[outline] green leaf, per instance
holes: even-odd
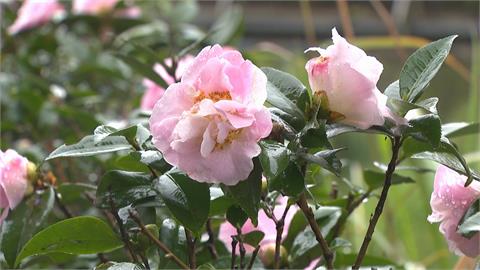
[[[262,70],[266,75],[268,80],[267,83],[267,102],[284,112],[292,117],[292,119],[284,119],[293,126],[301,129],[305,124],[305,120],[304,113],[309,106],[310,102],[310,97],[306,88],[300,81],[290,74],[268,67],[263,67]]]
[[[170,169],[171,167],[163,158],[162,154],[158,151],[152,150],[149,150],[145,151],[140,151],[141,156],[140,157],[140,162],[157,170],[163,173],[164,173]]]
[[[93,254],[101,252],[109,252],[122,247],[123,243],[119,240],[115,234],[105,222],[95,217],[86,216],[82,216],[64,220],[56,223],[39,232],[28,241],[23,248],[16,259],[15,266],[18,266],[23,259],[33,255],[39,255],[57,252],[71,254]]]
[[[142,268],[136,264],[124,262],[119,263],[117,262],[108,262],[99,265],[94,268],[94,270],[142,270]]]
[[[324,150],[320,151],[314,154],[304,153],[300,153],[299,156],[306,161],[312,163],[320,165],[323,168],[329,171],[338,176],[339,176],[341,171],[342,165],[340,161],[336,156],[338,152],[347,149],[345,148],[338,148],[340,149]]]
[[[480,132],[480,123],[472,123],[458,122],[456,123],[449,123],[442,125],[442,135],[446,137],[451,138],[467,135],[476,134]]]
[[[414,140],[410,138],[405,140],[402,148],[404,153],[404,157],[410,157],[416,159],[422,159],[431,160],[444,165],[458,172],[467,176],[467,184],[470,184],[473,179],[480,180],[480,176],[475,172],[471,170],[463,157],[448,139],[443,136],[440,141],[439,147],[434,149],[429,144]]]
[[[187,245],[186,240],[185,233],[185,229],[182,225],[177,224],[175,220],[169,218],[165,218],[161,223],[160,229],[159,240],[169,247],[172,252],[185,262],[186,260],[186,250],[185,246]],[[179,266],[169,260],[165,259],[160,261],[157,269],[175,269]],[[165,253],[159,250],[160,254],[163,258]]]
[[[84,199],[85,197],[84,193],[88,191],[95,191],[97,187],[93,185],[84,183],[62,183],[57,187],[57,191],[62,197],[62,201],[65,205],[66,204],[72,203],[80,199]]]
[[[159,74],[154,71],[153,67],[148,65],[141,62],[135,58],[130,56],[118,53],[115,53],[114,56],[118,58],[128,65],[132,70],[149,79],[165,89],[168,88],[168,84],[165,81]]]
[[[309,121],[301,133],[301,137],[300,138],[302,146],[309,148],[315,148],[326,147],[331,148],[331,144],[328,140],[326,132],[326,127],[324,122],[320,123],[319,124],[314,117],[313,121]]]
[[[260,144],[262,151],[259,157],[260,162],[262,166],[265,176],[272,178],[276,177],[284,171],[288,165],[289,161],[290,150],[287,149],[285,145],[272,141],[261,141]]]
[[[259,206],[261,195],[261,186],[262,172],[260,163],[257,158],[253,159],[254,164],[254,168],[247,179],[240,182],[234,186],[225,186],[224,188],[227,192],[236,202],[248,215],[252,221],[253,225],[257,225],[258,221],[258,216]]]
[[[34,194],[30,199],[21,202],[8,216],[4,221],[1,228],[1,251],[2,251],[6,261],[10,267],[14,267],[15,260],[23,245],[39,230],[44,226],[49,215],[53,209],[55,201],[54,192],[52,188],[50,188],[41,193]]]
[[[242,210],[242,208],[236,205],[231,205],[228,209],[226,213],[226,217],[229,223],[233,225],[234,227],[241,228],[247,220],[248,218],[247,214]]]
[[[477,200],[473,202],[471,206],[470,206],[462,217],[458,225],[459,225],[457,231],[459,233],[463,235],[464,237],[469,238],[473,237],[474,235],[480,231],[480,199],[477,199]]]
[[[132,146],[128,143],[124,137],[120,136],[115,136],[104,138],[100,142],[96,142],[96,138],[95,135],[89,135],[80,140],[78,143],[71,145],[63,145],[54,150],[46,159],[47,160],[62,157],[75,157],[90,156],[108,153],[115,152],[123,150],[131,150]]]
[[[305,187],[304,178],[302,173],[296,164],[292,162],[290,162],[285,170],[279,175],[277,177],[269,178],[269,189],[278,191],[286,195],[295,197],[303,191]]]
[[[400,93],[400,91],[399,80],[397,80],[393,82],[385,89],[384,94],[390,99],[394,99],[401,100]]]
[[[174,169],[159,177],[156,181],[155,187],[157,191],[161,196],[166,205],[176,219],[183,225],[195,233],[199,233],[206,221],[208,217],[210,206],[210,193],[208,184],[195,181],[189,178],[186,174],[175,169]]]
[[[364,179],[369,188],[369,190],[374,190],[378,188],[383,187],[385,176],[385,174],[383,173],[369,170],[365,170],[363,174]],[[412,178],[403,176],[397,174],[393,174],[392,176],[391,183],[392,185],[396,185],[406,183],[415,183],[415,182]]]
[[[388,98],[387,102],[387,106],[394,112],[398,115],[402,117],[406,115],[408,111],[413,110],[419,109],[423,114],[428,114],[430,113],[437,114],[436,105],[438,101],[438,98],[435,97],[427,99],[421,101],[416,104],[407,102],[400,99]]]
[[[305,262],[307,258],[312,256],[314,253],[317,258],[320,252],[318,243],[313,232],[309,226],[296,236],[294,241],[292,245],[291,252],[292,260],[296,261],[300,260]],[[339,207],[327,206],[322,206],[314,211],[315,218],[321,229],[322,235],[326,236],[337,222],[341,214],[341,210]],[[295,268],[304,267],[305,265],[303,262],[298,265],[294,265]]]
[[[410,128],[409,126],[405,131],[405,134],[413,137],[416,139],[427,142],[435,148],[439,146],[441,135],[441,126],[440,119],[438,115],[432,114],[428,114],[416,118],[409,121]]]
[[[152,186],[152,181],[150,178],[150,174],[143,173],[114,170],[106,173],[101,179],[96,192],[96,206],[102,208],[110,208],[112,202],[115,208],[120,208],[134,203],[139,200],[155,197],[157,194]]]
[[[363,260],[362,263],[362,267],[385,266],[395,267],[396,265],[395,263],[390,260],[383,257],[378,257],[369,255],[365,255]],[[355,262],[356,258],[359,255],[355,254],[346,254],[338,252],[336,252],[336,257],[334,263],[334,267],[337,268],[341,268],[348,267],[352,266]]]
[[[222,189],[218,187],[212,186],[210,189],[211,198],[209,215],[212,216],[218,215],[222,215],[223,216],[225,214],[229,207],[235,203],[233,199],[231,197],[227,196],[223,193]]]
[[[261,242],[265,235],[266,234],[261,231],[257,231],[255,230],[243,235],[242,234],[243,240],[243,242],[255,247]]]
[[[415,51],[406,61],[401,71],[399,81],[400,95],[404,101],[415,102],[420,96],[425,88],[438,71],[448,55],[453,42],[457,35],[453,35],[448,37],[447,37],[431,43]]]

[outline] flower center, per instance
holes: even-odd
[[[229,92],[230,91],[218,91],[207,93],[202,92],[204,91],[199,91],[194,100],[194,103],[197,103],[203,100],[204,99],[209,99],[213,101],[214,102],[216,102],[220,100],[232,100],[231,96]]]
[[[230,130],[228,134],[223,143],[219,143],[217,142],[214,148],[214,150],[223,150],[225,146],[227,146],[240,136],[243,130],[241,127],[240,129]]]

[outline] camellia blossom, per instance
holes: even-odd
[[[432,210],[432,214],[428,217],[428,221],[432,222],[441,222],[439,230],[445,237],[448,243],[449,249],[458,255],[464,255],[470,257],[477,257],[480,253],[480,234],[477,233],[469,239],[456,232],[458,224],[467,210],[476,199],[480,198],[480,183],[476,182],[471,183],[468,187],[464,187],[467,178],[442,165],[437,168],[435,176],[433,194],[432,192],[430,203]]]
[[[0,218],[0,225],[8,214],[10,210],[15,208],[22,200],[27,189],[27,172],[28,160],[17,153],[16,151],[10,149],[4,152],[0,151],[0,208],[3,208]]]
[[[161,98],[155,105],[150,120],[150,128],[155,146],[162,152],[166,161],[188,174],[191,178],[200,182],[221,183],[228,185],[233,185],[247,178],[253,168],[252,158],[259,155],[261,150],[257,142],[271,133],[272,124],[269,112],[263,105],[266,99],[266,86],[267,80],[265,74],[248,60],[244,60],[240,52],[233,50],[226,50],[218,45],[205,47],[191,63],[183,75],[180,82],[170,85]]]
[[[327,96],[330,111],[335,112],[339,122],[357,127],[361,129],[366,129],[374,125],[383,125],[386,117],[392,118],[393,120],[398,122],[401,118],[394,116],[386,106],[387,97],[380,92],[376,86],[383,69],[383,65],[375,58],[367,55],[363,50],[350,44],[342,37],[337,32],[335,28],[332,31],[332,39],[334,44],[329,46],[325,49],[319,48],[310,48],[306,51],[317,51],[321,56],[309,60],[305,67],[308,73],[309,83],[314,93],[324,92]]]
[[[165,91],[165,89],[154,82],[148,79],[144,79],[143,84],[146,89],[141,101],[141,108],[145,110],[152,110],[155,104],[162,96]],[[185,55],[178,63],[176,71],[176,77],[180,78],[188,67],[191,62],[193,61],[194,57],[190,55]],[[175,79],[166,71],[162,65],[156,64],[154,67],[154,69],[163,79],[168,85],[175,83]],[[170,67],[172,63],[170,59],[166,59],[165,64]]]
[[[109,12],[110,11],[115,7],[118,1],[119,0],[74,0],[73,3],[73,12],[76,14],[83,14],[96,15]]]
[[[260,243],[261,247],[260,252],[271,244],[275,244],[276,236],[276,225],[274,221],[267,216],[263,210],[260,210],[258,214],[258,226],[256,227],[253,225],[250,219],[247,220],[241,229],[243,235],[256,230],[262,231],[265,235]],[[218,239],[223,242],[228,250],[231,251],[232,236],[237,235],[237,229],[227,221],[226,221],[220,225]],[[274,215],[277,219],[281,218],[288,202],[288,197],[280,196],[277,200],[277,204],[274,208]],[[287,235],[290,224],[298,208],[296,206],[292,205],[286,215],[284,225],[284,229],[282,235],[282,242]],[[246,253],[252,253],[255,248],[245,243],[245,247]],[[238,247],[236,251],[238,254]]]
[[[21,31],[35,27],[44,24],[49,21],[55,16],[64,12],[63,5],[59,4],[57,0],[25,0],[19,10],[15,21],[8,29],[9,34],[13,35]]]

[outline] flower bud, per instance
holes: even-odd
[[[138,243],[138,245],[140,249],[145,250],[154,244],[153,243],[151,239],[150,241],[150,238],[142,232],[139,232],[138,239],[137,237]],[[156,238],[158,239],[159,235],[159,231],[158,227],[154,224],[148,224],[144,226],[147,230],[149,232]]]
[[[33,162],[29,161],[28,160],[27,169],[27,179],[28,179],[30,183],[34,183],[37,180],[38,176],[37,171],[37,167]]]
[[[275,243],[271,243],[264,246],[260,249],[259,256],[260,259],[266,268],[273,268],[275,263]],[[279,267],[281,268],[285,267],[288,263],[288,254],[286,248],[282,245],[280,245],[280,263]]]

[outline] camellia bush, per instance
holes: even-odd
[[[78,0],[71,2],[25,0],[5,5],[2,51],[2,150],[0,154],[1,268],[189,269],[322,268],[399,267],[394,261],[369,255],[369,246],[391,189],[415,180],[396,172],[410,158],[438,162],[430,202],[432,213],[425,221],[438,222],[449,249],[456,254],[476,258],[480,253],[480,176],[471,169],[453,141],[455,137],[478,132],[478,123],[442,123],[436,107],[438,97],[422,98],[429,85],[447,57],[456,35],[448,36],[416,50],[405,62],[397,80],[382,91],[376,87],[383,70],[382,63],[345,39],[333,28],[331,45],[306,49],[309,60],[304,62],[308,85],[277,67],[258,67],[250,55],[228,44],[239,37],[242,15],[237,6],[228,7],[209,30],[191,24],[196,12],[196,5],[189,1],[149,3],[153,10],[140,9],[134,1]],[[367,186],[359,186],[343,173],[341,166],[349,163],[349,150],[334,139],[344,133],[381,135],[389,142],[391,149],[388,163],[375,162],[376,169],[362,171]],[[359,249],[352,249],[350,240],[343,233],[353,212],[370,198],[376,204]],[[147,21],[149,12],[163,15]],[[421,166],[408,169],[422,171]]]

